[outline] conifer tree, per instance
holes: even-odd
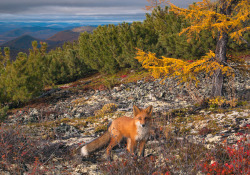
[[[70,82],[82,77],[87,74],[90,70],[88,66],[85,64],[84,60],[80,58],[79,54],[79,50],[78,46],[74,43],[65,43],[62,48],[56,48],[55,50],[51,50],[50,52],[46,54],[47,62],[46,60],[47,63],[45,64],[47,68],[45,73],[46,79],[46,83],[44,84],[57,84]]]
[[[6,98],[7,100],[6,87],[4,83],[4,79],[3,76],[4,76],[6,71],[6,67],[9,66],[10,62],[9,60],[10,56],[9,57],[10,51],[9,53],[9,48],[4,48],[4,55],[2,54],[2,50],[0,47],[0,103],[4,101]],[[1,104],[0,107],[1,109]]]
[[[1,74],[1,70],[4,69],[5,69],[5,68],[9,63],[10,65],[10,49],[7,47],[5,47],[4,50],[4,55],[2,54],[2,50],[0,47],[0,76]]]
[[[144,51],[139,50],[136,58],[143,63],[143,67],[150,69],[156,77],[162,75],[162,74],[179,78],[183,82],[190,82],[194,81],[198,84],[197,73],[204,72],[212,76],[212,96],[222,96],[223,75],[234,77],[234,72],[232,67],[228,66],[226,57],[228,40],[229,36],[233,39],[241,42],[243,33],[249,30],[249,21],[250,5],[247,0],[219,0],[215,2],[211,2],[208,0],[204,0],[201,2],[195,3],[188,9],[179,8],[172,4],[170,10],[176,14],[183,16],[188,20],[190,20],[191,25],[180,32],[180,34],[187,33],[187,37],[192,37],[192,33],[200,33],[204,30],[211,30],[213,37],[217,36],[217,40],[215,52],[211,51],[201,60],[191,63],[176,59],[163,57],[163,59],[157,59],[153,53],[146,54]]]
[[[42,43],[41,49],[37,48],[38,44],[35,40],[32,44],[33,48],[29,50],[30,52],[28,57],[27,54],[20,52],[17,57],[15,61],[11,62],[7,60],[9,60],[9,53],[10,53],[9,49],[5,48],[5,57],[3,65],[5,66],[4,71],[1,71],[0,80],[0,90],[1,92],[0,103],[5,104],[11,103],[13,104],[17,104],[21,102],[24,102],[37,95],[41,92],[44,86],[43,76],[45,71],[44,61],[45,59],[46,45]]]
[[[190,58],[194,59],[198,59],[206,54],[210,50],[215,49],[215,39],[212,38],[211,32],[207,31],[202,31],[199,35],[199,39],[193,37],[187,41],[187,36],[183,35],[179,36],[179,33],[185,28],[190,26],[190,22],[186,21],[183,16],[178,16],[172,12],[169,12],[168,6],[162,8],[158,6],[158,7],[153,10],[151,14],[146,14],[146,19],[144,23],[153,28],[158,33],[159,37],[158,45],[162,50],[156,55],[160,56],[160,55],[169,57],[185,59],[190,61]]]
[[[93,69],[102,72],[108,73],[112,73],[116,72],[120,68],[129,67],[136,68],[140,67],[138,63],[134,58],[136,51],[135,49],[136,47],[152,51],[157,51],[155,50],[158,40],[158,36],[154,30],[150,27],[139,22],[134,22],[131,24],[123,23],[117,26],[113,25],[104,26],[100,26],[96,29],[90,34],[86,32],[82,34],[79,38],[79,53],[84,62]]]
[[[226,52],[227,54],[227,47],[229,36],[232,38],[241,42],[242,33],[247,32],[250,28],[249,26],[245,26],[244,22],[249,22],[250,5],[248,0],[218,0],[217,2],[213,3],[208,0],[203,0],[203,2],[200,2],[191,6],[189,10],[179,8],[172,4],[171,5],[171,9],[174,13],[184,15],[186,19],[191,19],[191,26],[187,28],[180,33],[186,32],[190,35],[194,32],[200,33],[204,29],[212,31],[214,36],[217,35],[217,42],[215,52],[215,60],[220,64],[225,66],[227,59]],[[213,74],[213,78],[212,83],[213,83],[212,94],[214,96],[222,96],[223,75],[221,69],[217,69]]]
[[[125,67],[138,68],[141,66],[140,65],[137,61],[133,59],[135,55],[135,48],[139,48],[156,52],[159,52],[155,49],[157,48],[158,36],[154,29],[143,23],[139,22],[133,22],[132,24],[124,23],[121,24],[117,26],[118,28],[119,37],[116,39],[119,41],[119,45],[120,51],[116,58],[117,62],[118,62],[120,67],[124,68]]]

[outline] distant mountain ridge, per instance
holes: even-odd
[[[53,35],[45,39],[41,39],[33,36],[31,35],[25,34],[16,38],[6,42],[0,45],[0,47],[9,47],[11,52],[11,59],[14,60],[19,52],[23,52],[28,53],[28,49],[32,48],[32,41],[37,41],[39,44],[42,40],[42,42],[46,42],[48,45],[48,50],[54,49],[54,48],[62,46],[65,42],[70,42],[77,41],[79,36],[81,32],[91,32],[97,27],[88,26],[84,26],[82,27],[78,27],[71,30],[66,30],[57,32]],[[20,34],[23,33],[28,33],[29,30],[30,32],[30,27],[28,27],[26,32],[22,31],[25,28],[22,28],[22,30],[12,30],[12,33],[10,31],[8,37],[13,36],[18,33]],[[48,28],[44,27],[45,31],[40,31],[40,33],[42,33],[46,32]],[[33,29],[35,29],[32,31],[39,31],[39,26],[36,30],[35,26]],[[13,34],[13,31],[17,31],[15,32]],[[37,35],[40,36],[42,35]]]
[[[96,27],[92,26],[84,26],[80,27],[74,28],[71,30],[74,32],[76,32],[80,33],[87,32],[91,33]]]
[[[38,42],[42,41],[42,40],[35,38],[29,35],[24,35],[22,36],[17,38],[13,40],[7,42],[2,45],[2,46],[6,47],[10,47],[10,49],[27,49],[32,48],[32,41],[36,40]]]
[[[80,34],[80,33],[87,32],[91,33],[96,27],[90,26],[83,26],[81,27],[74,28],[71,30],[66,30],[58,32],[52,36],[46,39],[46,41],[51,42],[51,41],[56,42],[70,42],[77,41]]]
[[[61,31],[59,32],[47,39],[47,41],[62,42],[72,42],[76,40],[78,40],[78,38],[80,34],[81,33],[75,32],[74,32],[71,30],[64,30],[66,31]]]
[[[6,31],[6,29],[1,32],[1,28],[0,30],[0,45],[7,42],[8,41],[15,39],[24,35],[29,35],[36,38],[43,40],[44,40],[52,36],[61,31],[68,30],[70,30],[76,27],[70,26],[72,27],[49,27],[43,26],[45,27],[39,26],[33,26],[31,27],[22,27],[15,29],[13,29]],[[1,24],[0,26],[1,27]]]
[[[12,30],[5,33],[4,32],[4,36],[9,37],[19,37],[23,35],[29,35],[33,37],[35,37],[41,39],[45,39],[53,35],[62,30],[61,28],[42,27],[35,26],[33,27],[25,27],[17,29]]]

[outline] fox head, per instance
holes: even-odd
[[[152,109],[153,109],[152,105],[151,105],[145,109],[141,109],[135,105],[133,107],[134,118],[136,122],[136,124],[138,124],[142,127],[144,127],[148,125],[150,123],[151,119]]]

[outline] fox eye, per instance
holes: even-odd
[[[141,120],[143,118],[140,117],[137,119]]]

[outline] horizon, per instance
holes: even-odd
[[[38,0],[34,2],[33,0],[2,0],[0,3],[0,24],[6,23],[11,24],[15,23],[32,24],[32,25],[45,23],[53,25],[67,24],[69,25],[76,24],[84,26],[89,25],[95,25],[116,24],[124,22],[132,23],[134,21],[143,21],[145,18],[145,14],[149,12],[142,9],[149,3],[145,0],[139,0],[135,1],[129,0],[126,1],[108,0],[104,2],[99,0],[93,0],[89,1],[85,0],[73,0],[69,2],[66,0]],[[184,2],[181,0],[171,0],[171,2],[178,6],[183,8],[187,8],[189,4],[193,4],[191,3],[196,2],[199,0],[185,0]]]
[[[146,18],[146,14],[151,12],[144,10],[145,6],[150,4],[145,0],[139,0],[135,1],[131,0],[123,1],[111,0],[107,0],[104,2],[100,0],[93,0],[89,1],[85,0],[71,0],[70,2],[67,0],[35,0],[37,1],[29,0],[0,0],[0,45],[1,45],[20,36],[11,34],[9,38],[8,32],[14,32],[25,27],[31,28],[36,27],[44,27],[63,30],[70,30],[77,27],[88,26],[95,26],[112,24],[117,25],[123,23],[123,22],[130,23],[137,21],[143,22]],[[187,8],[189,4],[200,0],[171,0],[171,2],[180,7]],[[36,38],[43,39],[43,38],[36,37]]]

